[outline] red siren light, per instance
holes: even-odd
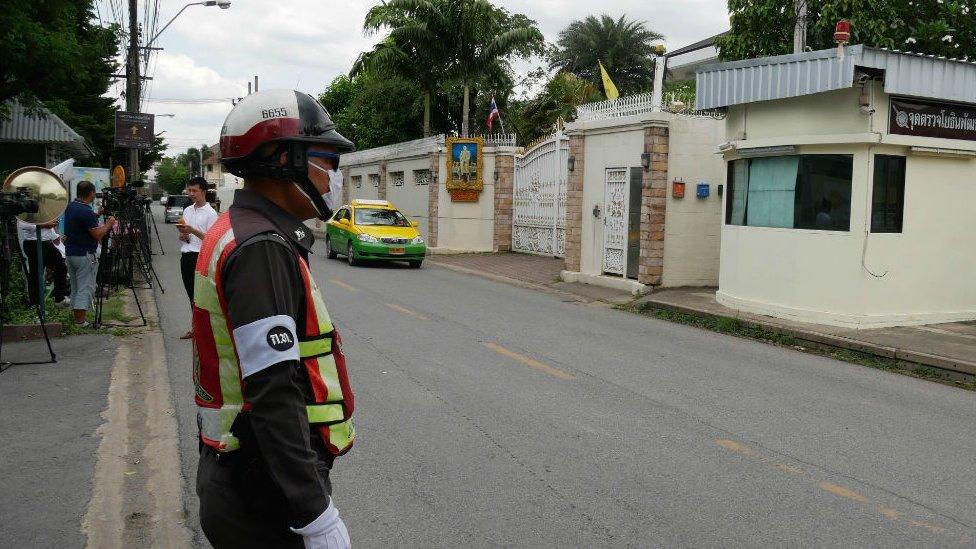
[[[840,45],[850,42],[850,22],[842,19],[837,22],[835,28],[835,32],[833,36],[834,41]]]

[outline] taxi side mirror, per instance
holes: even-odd
[[[338,221],[339,224],[342,225],[348,226],[350,223],[348,219],[344,218]]]
[[[415,228],[419,226],[419,222],[414,220],[410,222],[411,227],[413,227]]]

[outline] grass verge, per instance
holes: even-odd
[[[931,367],[853,350],[828,346],[797,340],[793,335],[744,322],[737,318],[721,316],[717,317],[696,315],[670,309],[658,308],[646,302],[639,306],[624,305],[617,308],[656,318],[735,336],[757,340],[817,355],[824,356],[859,365],[938,382],[976,392],[976,379]]]

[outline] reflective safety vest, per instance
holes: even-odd
[[[231,429],[239,414],[250,410],[250,403],[244,398],[243,383],[238,356],[238,345],[232,335],[222,283],[222,272],[225,262],[238,245],[231,222],[231,211],[222,213],[206,236],[195,267],[193,320],[195,397],[201,441],[219,452],[230,452],[239,448],[239,441]],[[297,326],[299,351],[314,400],[306,403],[309,424],[317,429],[328,449],[337,456],[345,453],[353,443],[355,432],[351,419],[354,406],[354,397],[349,383],[339,337],[332,324],[318,287],[312,278],[307,262],[296,252],[304,287],[305,301],[304,326]],[[248,212],[251,216],[260,214]]]

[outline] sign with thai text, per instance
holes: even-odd
[[[147,149],[151,147],[154,139],[154,115],[146,113],[136,113],[121,111],[117,111],[115,119],[116,125],[115,146],[120,148],[139,149]]]
[[[890,98],[890,107],[889,133],[914,136],[970,140],[976,141],[976,106],[969,106],[912,99]]]

